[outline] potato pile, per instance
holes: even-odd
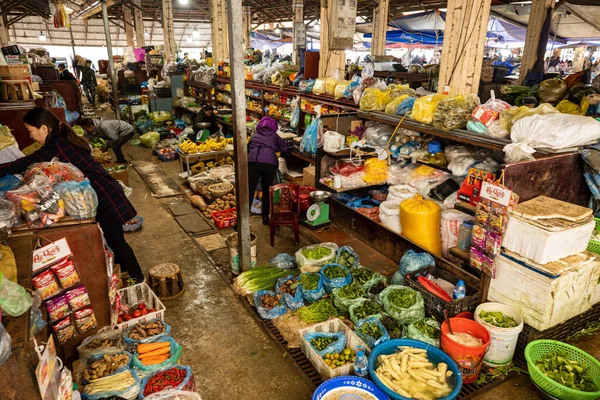
[[[100,348],[116,347],[118,342],[118,338],[96,338],[91,341],[84,346],[84,349],[90,351],[90,350],[94,350]]]
[[[104,354],[103,358],[90,364],[84,371],[84,378],[89,381],[101,378],[110,374],[114,372],[119,368],[128,364],[129,360],[128,354],[116,354],[112,355],[108,354]]]
[[[136,340],[140,340],[164,333],[166,329],[164,325],[161,321],[158,320],[153,322],[140,322],[136,324],[129,334],[129,338]]]
[[[212,218],[212,213],[216,211],[220,211],[225,210],[236,207],[236,199],[235,194],[231,193],[220,198],[215,200],[212,204],[207,207],[203,214],[207,218]]]

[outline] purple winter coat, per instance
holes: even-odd
[[[278,165],[278,161],[277,152],[286,153],[289,151],[289,147],[287,143],[277,135],[278,126],[276,120],[267,116],[261,119],[258,124],[255,132],[252,136],[248,146],[248,162],[257,162]]]

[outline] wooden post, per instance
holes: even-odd
[[[574,71],[582,71],[584,67],[585,57],[585,52],[588,48],[584,46],[582,47],[578,47],[574,49],[574,55],[573,62],[572,66]]]
[[[102,12],[104,28],[106,40],[106,45],[108,57],[108,70],[109,76],[111,80],[112,86],[112,92],[116,117],[119,121],[121,119],[119,105],[119,99],[117,85],[117,77],[114,72],[114,63],[112,51],[112,40],[111,40],[109,23],[107,7],[105,0],[101,1],[101,12]]]
[[[130,8],[123,4],[122,8],[124,25],[126,38],[127,47],[131,49],[135,48],[134,35],[134,29],[132,25],[132,16]]]
[[[296,31],[298,27],[303,28],[305,33],[306,27],[304,21],[304,0],[293,0],[293,31],[293,45],[292,62],[297,65],[299,64],[299,47],[306,47],[306,37],[304,34],[304,43],[299,43],[298,40],[299,39],[296,35]]]
[[[136,45],[138,48],[145,47],[145,30],[142,13],[139,7],[134,7],[133,13],[134,17],[135,34],[136,40]],[[141,7],[141,0],[134,0],[134,4]]]
[[[243,9],[242,20],[243,38],[244,50],[251,48],[251,39],[250,37],[252,21],[251,6],[244,6]]]
[[[1,15],[0,18],[0,47],[5,47],[9,45],[10,37],[8,26],[7,18],[5,15]],[[0,10],[1,12],[1,8],[0,6]],[[16,41],[16,36],[15,39]]]
[[[524,48],[520,72],[519,78],[519,82],[522,83],[526,77],[528,72],[533,68],[537,59],[538,48],[542,39],[544,42],[544,48],[548,41],[548,37],[541,38],[542,28],[546,20],[547,12],[548,8],[553,9],[556,0],[532,0],[528,24],[527,28]]]
[[[162,23],[164,42],[164,60],[165,64],[168,62],[175,61],[177,54],[177,49],[174,36],[173,6],[173,0],[162,0]]]
[[[443,93],[445,86],[449,86],[451,94],[478,94],[485,44],[488,20],[490,14],[491,0],[448,0],[448,4],[438,85],[438,92]]]
[[[336,50],[330,49],[330,32],[334,9],[328,6],[333,3],[332,0],[321,0],[320,31],[321,34],[320,39],[319,77],[333,77],[337,79],[343,79],[345,74],[345,50]]]
[[[385,55],[386,37],[388,21],[389,5],[389,0],[380,0],[378,5],[373,9],[373,28],[371,46],[371,55],[376,56]]]
[[[211,0],[210,4],[211,24],[212,54],[213,65],[216,65],[217,62],[229,59],[229,43],[227,9],[227,5],[226,0]],[[238,28],[242,29],[241,23]],[[241,41],[237,43],[242,43],[242,38]]]
[[[238,216],[237,222],[238,232],[238,246],[240,266],[241,271],[249,270],[251,267],[250,210],[248,180],[246,116],[246,105],[244,71],[244,61],[243,48],[238,44],[242,42],[243,33],[242,20],[242,0],[227,0],[227,18],[231,75],[231,90],[233,117],[235,160],[236,191]]]

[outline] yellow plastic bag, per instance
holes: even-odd
[[[578,105],[568,100],[562,100],[556,107],[556,109],[562,113],[567,114],[581,115],[581,107]]]
[[[529,108],[524,106],[513,106],[501,112],[499,120],[502,127],[506,130],[510,132],[511,128],[514,123],[514,118],[520,115],[529,110]]]
[[[426,250],[440,257],[442,252],[440,233],[441,209],[434,201],[424,199],[418,194],[411,199],[403,201],[400,206],[400,215],[402,231],[402,235],[420,246]]]
[[[344,97],[345,91],[350,82],[351,81],[341,81],[335,86],[334,95],[334,99],[339,99]]]
[[[17,268],[15,258],[11,248],[5,245],[0,244],[0,257],[1,255],[0,264],[0,272],[8,279],[16,283],[17,283]]]
[[[317,95],[320,95],[326,93],[326,80],[323,78],[319,78],[315,81],[312,92]]]
[[[408,94],[404,94],[400,96],[395,98],[392,101],[386,105],[385,109],[385,113],[390,114],[396,114],[396,110],[399,104],[404,100],[410,96]]]
[[[390,84],[387,89],[390,89],[390,97],[393,99],[406,94],[410,96],[416,96],[416,92],[415,90],[410,88],[411,87],[407,84],[403,85],[399,84]]]
[[[426,124],[432,124],[434,119],[435,110],[439,102],[447,96],[440,94],[435,94],[418,98],[415,102],[410,117],[414,119],[419,122]]]
[[[392,100],[389,95],[389,90],[383,92],[379,89],[375,88],[366,88],[360,100],[360,109],[364,111],[384,111],[387,104],[389,104]]]
[[[364,164],[364,173],[363,179],[367,184],[372,185],[383,184],[387,182],[388,166],[387,159],[383,160],[379,160],[376,158],[369,158]]]
[[[336,86],[340,83],[340,81],[336,79],[332,78],[328,78],[325,80],[326,94],[334,96]]]

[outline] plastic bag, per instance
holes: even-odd
[[[179,365],[175,365],[171,366],[168,366],[152,372],[151,374],[143,378],[140,386],[139,393],[139,400],[143,400],[149,397],[152,393],[145,394],[146,392],[146,386],[148,382],[153,376],[157,374],[174,368],[176,369],[185,371],[186,376],[182,382],[172,389],[170,386],[169,390],[175,389],[187,391],[195,391],[196,387],[195,380],[192,371],[191,367],[187,366]],[[162,393],[162,390],[159,392]]]
[[[272,291],[264,290],[260,290],[253,293],[253,298],[255,306],[259,315],[264,319],[273,319],[285,314],[287,310],[283,296],[281,296],[280,302],[274,307],[270,309],[263,307],[262,298],[263,295],[267,294],[275,296],[279,294]]]
[[[0,178],[0,195],[3,195],[3,192],[14,189],[21,185],[22,183],[21,179],[17,176],[8,174],[10,175],[5,175],[4,177]]]
[[[511,106],[506,102],[495,98],[495,93],[492,89],[491,94],[491,98],[485,103],[476,107],[471,116],[472,121],[480,123],[485,127],[489,127],[494,121],[498,120],[501,112],[510,108]]]
[[[283,269],[295,269],[297,266],[295,257],[290,255],[286,253],[281,253],[277,255],[277,256],[270,260],[270,264],[275,267]]]
[[[377,83],[377,80],[371,76],[369,76],[365,77],[363,74],[360,84],[354,89],[353,94],[352,92],[354,102],[358,105],[360,102],[362,96],[365,89],[371,87]],[[364,73],[364,68],[363,71]]]
[[[2,366],[9,358],[11,354],[12,340],[10,336],[2,324],[0,324],[0,366]]]
[[[366,139],[367,144],[377,145],[376,144],[382,136],[383,137],[392,135],[394,131],[394,127],[390,125],[382,123],[370,121],[367,124],[367,128],[364,133],[363,138]]]
[[[375,88],[366,88],[360,100],[360,109],[364,111],[384,111],[387,104],[391,102],[392,100],[389,94],[389,91],[383,91],[379,89]]]
[[[122,332],[115,330],[111,329],[107,329],[84,339],[82,343],[77,347],[78,354],[80,359],[85,362],[89,357],[95,354],[104,353],[108,350],[113,351],[122,351]],[[106,347],[98,347],[91,349],[87,348],[89,343],[96,341],[108,340],[114,343],[114,346]]]
[[[305,152],[311,154],[316,154],[318,148],[322,142],[323,128],[321,119],[318,115],[306,129],[304,134],[300,143],[300,151]]]
[[[390,184],[403,185],[409,185],[417,190],[417,192],[425,195],[431,191],[431,190],[451,177],[449,173],[440,170],[426,165],[411,164],[397,173],[393,182],[389,182]]]
[[[323,356],[326,354],[337,354],[343,351],[346,346],[347,341],[347,337],[344,331],[337,332],[310,332],[304,334],[304,338],[312,348],[319,356]],[[322,350],[317,350],[310,342],[315,339],[321,337],[333,338],[337,340]]]
[[[170,336],[171,326],[163,321],[159,321],[166,327],[163,333],[139,340],[130,338],[129,336],[131,332],[136,325],[133,325],[126,329],[123,335],[123,339],[124,347],[128,349],[132,349],[136,348],[138,344],[152,342],[161,337]],[[147,323],[158,321],[158,319],[152,319],[144,322]]]
[[[562,113],[566,114],[581,115],[581,107],[578,105],[568,100],[562,100],[556,107],[556,109]]]
[[[381,223],[389,229],[397,233],[397,234],[401,234],[400,211],[400,205],[403,200],[386,200],[380,204],[379,212],[379,216]]]
[[[337,254],[338,246],[333,243],[327,242],[318,244],[307,246],[300,249],[295,253],[296,259],[301,272],[320,272],[322,266],[330,263],[334,261]],[[324,256],[319,259],[315,259],[309,258],[303,254],[303,250],[311,250],[316,249],[321,246],[330,250],[330,254]]]
[[[404,337],[411,339],[422,341],[429,344],[439,348],[440,344],[440,337],[441,333],[440,328],[440,323],[433,319],[429,318],[425,318],[423,321],[425,324],[431,326],[437,330],[437,338],[433,338],[424,332],[415,327],[415,323],[408,325],[404,333]]]
[[[132,354],[124,350],[120,349],[104,349],[101,351],[96,353],[89,356],[86,361],[84,366],[84,370],[88,368],[92,364],[97,361],[103,360],[105,355],[119,355],[123,354],[127,356],[128,360],[126,364],[118,368],[110,374],[104,376],[112,376],[119,373],[129,369],[132,359]],[[98,379],[87,379],[83,376],[82,380],[85,386],[90,383]]]
[[[32,164],[25,172],[23,179],[26,184],[30,184],[35,176],[39,173],[42,173],[46,175],[52,184],[65,181],[82,181],[85,177],[81,171],[72,164],[58,161],[58,158],[53,158],[51,161]]]
[[[153,131],[144,134],[140,136],[140,144],[144,147],[148,148],[152,148],[157,144],[160,139],[160,134],[157,132]]]
[[[443,98],[443,99],[439,101],[434,114],[434,126],[442,130],[461,129],[465,127],[475,109],[479,104],[479,98],[475,95],[472,94],[468,95],[461,95]]]
[[[350,306],[348,311],[349,315],[351,321],[356,324],[360,319],[355,315],[356,310],[361,307],[364,303],[368,301],[371,302],[378,304],[381,310],[379,313],[375,313],[371,315],[368,315],[364,318],[372,316],[379,319],[383,317],[383,310],[382,306],[378,303],[375,302],[375,300],[362,298],[359,302],[357,302],[351,306]]]
[[[391,102],[386,105],[385,109],[385,113],[388,114],[396,114],[396,111],[401,102],[409,97],[407,94],[405,94],[394,98]]]
[[[390,285],[380,293],[379,297],[387,314],[396,320],[396,321],[405,325],[424,319],[425,317],[424,301],[422,295],[418,292],[408,287],[399,285]],[[390,296],[395,296],[391,293],[405,292],[403,291],[409,291],[409,293],[403,293],[409,300],[414,300],[414,303],[406,308],[394,303],[390,300]]]
[[[169,336],[165,336],[154,340],[149,343],[158,342],[170,342],[170,349],[169,358],[161,363],[149,365],[144,365],[140,360],[137,353],[134,354],[131,361],[131,366],[140,372],[140,374],[142,377],[152,372],[162,368],[172,366],[177,364],[181,356],[182,350],[182,346]]]
[[[30,184],[24,185],[17,189],[13,190],[7,192],[7,199],[20,208],[26,224],[41,227],[48,226],[61,219],[64,215],[64,203],[58,194],[53,190],[51,181],[45,174],[39,173],[32,178]]]
[[[353,97],[353,91],[360,86],[361,78],[357,75],[355,75],[350,82],[346,87],[344,91],[344,97],[347,99],[352,99]]]
[[[548,79],[541,82],[538,91],[538,97],[542,103],[558,103],[564,96],[568,88],[566,83],[562,79],[558,78],[551,78],[553,79]]]
[[[278,279],[276,285],[276,289],[277,293],[281,293],[284,299],[285,303],[290,310],[296,310],[305,305],[302,292],[302,287],[298,280],[299,280],[299,276],[289,275],[288,276],[282,277]],[[296,280],[298,284],[296,287],[295,294],[283,293],[280,289],[282,285],[290,279]]]
[[[325,79],[325,93],[332,96],[334,95],[336,86],[340,83],[342,82],[337,79],[336,79],[329,77]]]
[[[0,198],[0,229],[8,229],[15,226],[19,225],[19,215],[20,211],[15,204],[9,201]]]
[[[366,291],[360,296],[356,298],[349,298],[341,297],[339,293],[342,288],[337,288],[332,291],[333,302],[336,308],[342,312],[347,313],[350,307],[355,304],[359,303],[366,298]],[[361,292],[365,290],[361,285],[350,284],[358,287]]]
[[[510,131],[514,122],[514,118],[523,113],[530,110],[527,106],[514,106],[505,110],[500,113],[499,120],[501,125],[505,130]]]
[[[81,400],[101,400],[115,397],[121,399],[136,399],[139,393],[141,396],[140,385],[140,379],[135,371],[131,370],[125,370],[130,373],[134,381],[131,386],[123,390],[108,390],[104,391],[94,394],[89,394],[85,393],[85,387],[81,394]]]
[[[319,277],[318,282],[316,289],[306,289],[303,285],[301,291],[303,297],[305,301],[311,303],[316,301],[322,298],[326,293],[322,277],[319,273],[311,273]],[[301,274],[300,277],[305,274]]]
[[[387,159],[381,160],[376,159],[378,158],[370,158],[364,163],[365,167],[363,179],[368,185],[373,185],[384,184],[387,182],[388,168]]]
[[[355,326],[354,332],[372,349],[379,344],[390,339],[390,337],[385,327],[382,323],[379,318],[372,316],[358,321]],[[380,337],[376,339],[372,336],[362,331],[361,328],[367,323],[376,324],[379,328],[382,333]]]
[[[41,308],[42,303],[42,299],[38,293],[34,292],[32,296],[32,305],[30,309],[30,326],[29,333],[30,337],[33,337],[39,333],[42,329],[48,325],[43,316]]]
[[[345,286],[352,283],[352,278],[350,272],[347,268],[342,266],[338,264],[333,263],[329,264],[323,266],[320,272],[327,292],[332,292],[334,289]],[[329,279],[325,273],[327,269],[335,266],[343,269],[346,274],[344,277]]]
[[[352,162],[342,161],[336,161],[336,163],[328,170],[333,174],[337,175],[341,175],[347,177],[351,176],[357,173],[364,172],[364,167],[362,164],[356,165]]]
[[[346,90],[349,84],[349,81],[342,81],[337,84],[334,91],[334,97],[336,100],[342,98],[344,98]]]
[[[66,211],[68,215],[76,219],[86,219],[95,217],[98,204],[97,196],[95,191],[92,187],[89,180],[87,179],[81,182],[75,182],[73,181],[60,183],[55,186],[56,192],[60,195],[64,202]]]
[[[305,93],[311,93],[314,87],[315,81],[314,79],[307,79],[309,80],[304,80],[300,82],[298,87],[299,91]]]
[[[400,205],[400,216],[403,236],[417,244],[426,250],[438,256],[441,256],[440,224],[441,216],[441,210],[439,205],[433,201],[424,199],[422,196],[417,194],[414,198],[406,200]]]
[[[392,99],[396,99],[398,97],[406,95],[407,97],[410,96],[416,96],[416,92],[415,90],[410,88],[411,87],[407,84],[391,84],[387,87],[390,91],[390,96]]]
[[[341,265],[346,268],[354,268],[360,266],[360,260],[359,255],[355,252],[353,248],[349,246],[343,246],[338,248],[336,256],[335,263]],[[351,265],[347,265],[347,263],[343,263],[345,259]]]
[[[356,267],[351,269],[350,273],[352,274],[353,282],[359,284],[366,290],[364,291],[370,292],[371,288],[380,284],[385,284],[387,279],[383,276],[367,268],[363,267]],[[358,274],[362,270],[366,270],[371,273],[371,277],[365,282],[360,282],[357,278]]]
[[[417,101],[416,97],[407,97],[399,103],[396,109],[396,115],[398,115],[402,116],[407,115],[411,113],[414,106],[416,99]]]
[[[27,311],[32,306],[32,299],[22,286],[6,278],[2,272],[0,272],[0,307],[3,313],[12,317],[18,317]]]
[[[319,78],[315,80],[312,92],[317,95],[325,94],[326,92],[326,79],[322,78]]]
[[[426,124],[432,124],[434,120],[435,111],[439,102],[447,96],[440,94],[435,94],[418,98],[414,103],[412,111],[410,115],[411,118],[419,122]]]
[[[150,395],[145,397],[146,400],[203,400],[199,394],[193,392],[180,390],[176,389],[167,389]]]
[[[291,112],[290,123],[290,127],[295,130],[298,126],[300,121],[300,111],[299,96],[298,96],[291,102],[292,114]]]
[[[402,257],[399,264],[399,271],[394,274],[391,280],[392,285],[404,285],[405,276],[422,268],[429,266],[435,266],[435,259],[430,254],[425,252],[419,253],[410,248]]]

